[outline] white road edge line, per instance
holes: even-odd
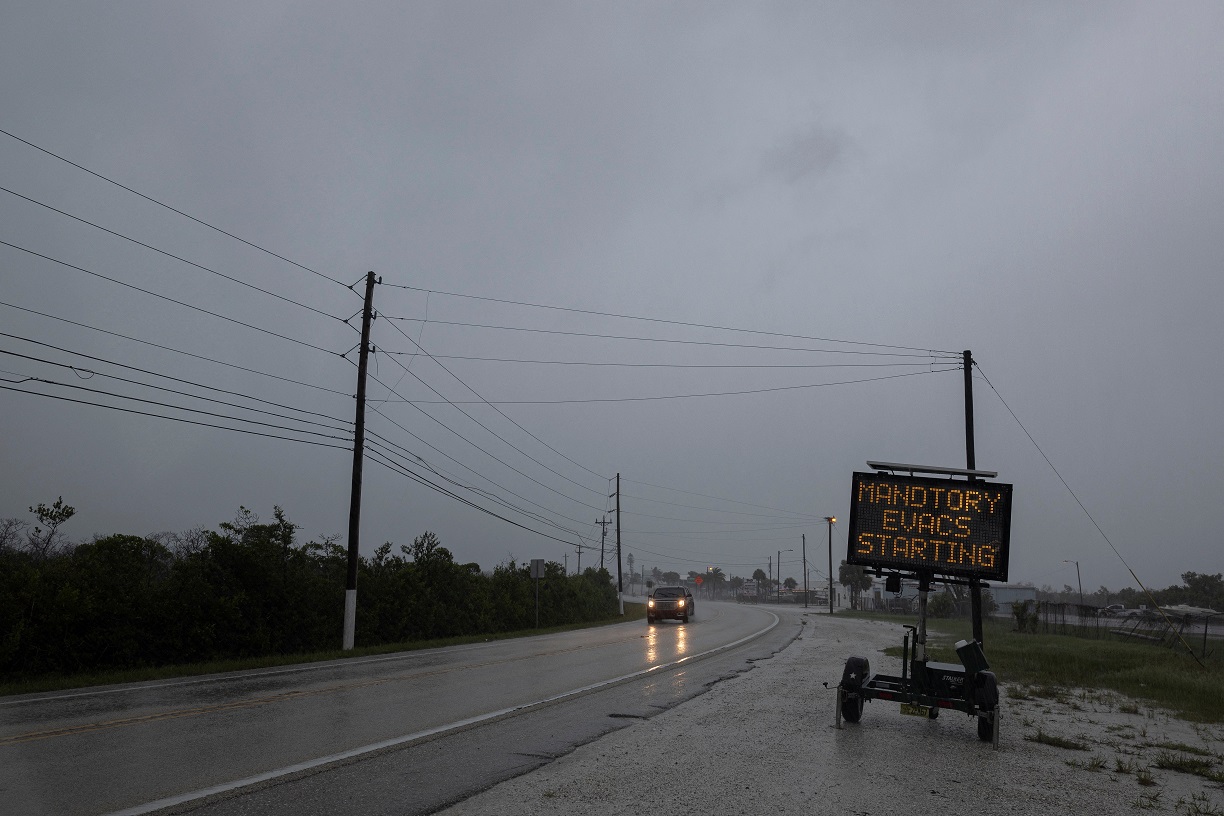
[[[735,647],[769,632],[781,622],[778,614],[763,609],[773,617],[773,622],[764,628],[738,640],[701,653],[684,657],[670,663],[658,665],[532,702],[526,703],[352,749],[342,752],[310,760],[242,779],[158,800],[107,814],[105,816],[138,816],[206,797],[234,790],[400,745],[516,712],[557,701],[658,671],[670,668]]]

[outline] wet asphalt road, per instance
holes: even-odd
[[[149,811],[154,805],[202,813],[425,813],[536,767],[581,744],[696,695],[710,683],[748,668],[750,660],[769,656],[797,634],[797,616],[786,615],[782,626],[770,612],[747,605],[701,603],[690,624],[637,622],[539,637],[323,664],[0,699],[0,797],[6,814],[90,814]],[[217,787],[208,798],[197,794]]]

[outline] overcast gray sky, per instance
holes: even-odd
[[[308,538],[347,533],[355,359],[357,295],[344,287],[377,272],[369,429],[399,463],[548,538],[497,519],[367,460],[361,550],[435,531],[461,562],[544,558],[576,564],[576,542],[596,543],[615,474],[622,474],[623,550],[649,566],[749,574],[783,549],[783,575],[801,579],[801,536],[806,534],[813,580],[824,576],[825,516],[848,514],[851,474],[872,460],[964,467],[963,381],[953,354],[974,351],[977,465],[1015,485],[1010,580],[1073,586],[1078,559],[1086,590],[1133,585],[1130,574],[1011,414],[1009,407],[1142,580],[1157,588],[1222,569],[1216,512],[1224,492],[1220,310],[1224,299],[1224,5],[1215,2],[1050,4],[922,3],[6,3],[0,9],[0,194],[0,385],[336,445],[325,447],[186,424],[10,390],[0,391],[0,518],[61,496],[79,512],[64,530],[72,537],[214,527],[244,505],[266,518],[280,504]],[[245,240],[248,245],[151,203],[19,140],[23,140]],[[70,385],[267,422],[262,427],[66,387]],[[198,265],[162,255],[47,209],[52,207]],[[835,560],[845,556],[845,523],[833,528]],[[116,376],[192,393],[190,398],[119,381]],[[199,396],[260,408],[279,417],[201,400]]]

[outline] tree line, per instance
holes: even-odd
[[[14,678],[337,650],[342,634],[348,550],[334,536],[299,544],[296,526],[278,506],[267,524],[244,507],[233,521],[177,534],[96,536],[87,543],[69,544],[60,528],[76,511],[61,500],[31,509],[39,524],[0,518],[0,676]],[[475,563],[458,564],[434,532],[425,532],[408,545],[382,544],[372,557],[359,559],[356,642],[362,646],[529,629],[536,625],[536,587],[528,566],[509,561],[486,573]],[[539,626],[602,620],[617,613],[617,596],[608,571],[588,569],[580,576],[569,576],[558,562],[548,562],[539,589]]]

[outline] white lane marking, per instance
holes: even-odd
[[[323,766],[414,741],[535,707],[555,702],[638,677],[673,667],[735,647],[767,633],[780,623],[779,615],[764,609],[774,620],[763,629],[730,643],[665,664],[661,664],[528,703],[501,709],[432,728],[378,742],[266,772],[242,779],[158,800],[108,814],[105,816],[138,816],[173,806]]]

